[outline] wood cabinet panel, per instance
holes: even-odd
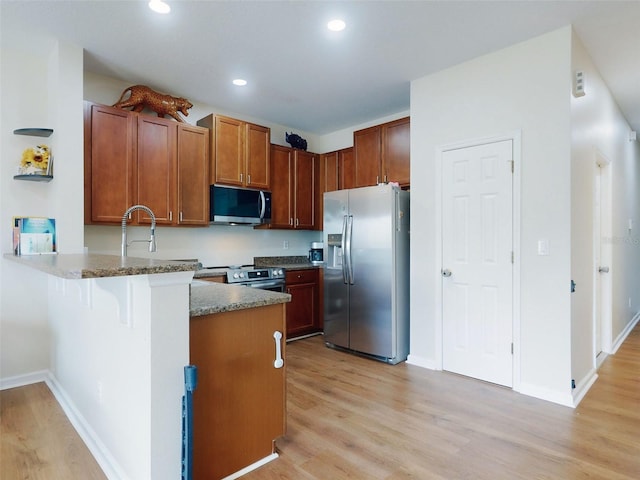
[[[208,225],[209,203],[208,173],[209,155],[208,129],[101,105],[85,103],[85,224],[119,224],[125,211],[134,204],[147,205],[154,213],[157,223],[163,225]],[[150,224],[150,218],[144,211],[135,211],[128,223],[133,224]]]
[[[324,193],[341,189],[354,188],[354,178],[353,147],[327,153],[320,156],[319,178],[315,204],[316,212],[316,222],[315,226],[317,230],[323,230],[323,203]]]
[[[210,183],[215,184],[271,190],[270,159],[270,128],[219,115],[212,114],[197,121],[197,125],[211,129],[211,140]]]
[[[362,187],[375,185],[381,181],[380,163],[381,161],[381,132],[380,127],[376,126],[355,132],[354,133],[354,187]]]
[[[178,125],[177,171],[177,195],[178,225],[198,225],[205,226],[209,224],[209,160],[209,129],[184,125]]]
[[[384,125],[382,131],[382,158],[383,170],[385,173],[385,181],[390,182],[397,182],[402,186],[410,185],[410,119],[407,117]]]
[[[273,172],[272,185],[272,213],[271,228],[293,228],[293,199],[292,194],[293,184],[293,152],[289,148],[276,145],[271,145],[271,171]]]
[[[319,292],[318,269],[307,269],[305,270],[288,270],[286,273],[286,291],[292,296],[291,301],[287,307],[287,321],[286,325],[288,338],[314,333],[320,331],[319,316]]]
[[[137,125],[134,118],[127,112],[106,106],[85,104],[85,223],[116,223],[121,222],[122,215],[132,203],[134,192],[134,169],[136,162],[135,138]]]
[[[285,375],[286,363],[284,330],[285,324],[285,304],[256,308],[190,318],[190,363],[198,367],[198,384],[193,396],[194,413],[193,460],[193,477],[199,479],[220,479],[272,454],[274,448],[273,441],[285,433]],[[280,344],[285,367],[275,369],[275,330],[284,334]]]
[[[321,164],[320,169],[320,190],[323,192],[334,191],[339,189],[339,155],[338,151],[331,152],[321,155],[320,160]]]
[[[314,154],[308,152],[297,150],[294,152],[295,162],[295,182],[294,186],[295,206],[295,229],[313,229],[315,225],[316,178],[315,169],[315,164],[316,158]]]
[[[346,189],[355,188],[355,173],[354,148],[347,148],[339,151],[339,157],[340,179],[339,189]]]
[[[253,188],[271,190],[270,175],[270,129],[257,125],[248,123],[246,126],[246,162],[247,186]]]
[[[406,187],[410,185],[410,117],[400,119],[354,132],[354,187],[372,186],[382,182],[397,182],[402,186]]]
[[[271,145],[272,197],[272,215],[271,228],[292,229],[314,229],[316,225],[316,211],[315,206],[317,189],[316,184],[317,174],[316,170],[317,166],[316,155],[312,153],[277,145]]]
[[[234,186],[243,186],[244,162],[244,140],[243,135],[244,127],[244,123],[238,120],[219,116],[215,116],[214,142],[212,159],[213,169],[213,177],[211,183],[216,183]]]
[[[176,151],[177,131],[175,122],[170,122],[166,120],[147,116],[138,116],[137,142],[138,146],[136,181],[137,193],[137,202],[150,208],[155,215],[157,224],[170,225],[173,221],[176,189],[174,183],[176,176]],[[148,214],[142,210],[134,212],[138,224],[150,224],[151,220]]]

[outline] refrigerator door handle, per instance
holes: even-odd
[[[346,284],[348,283],[347,272],[347,266],[346,247],[347,225],[347,215],[343,215],[343,222],[341,239],[341,243],[340,247],[342,252],[342,263],[341,263],[343,279],[343,283]]]
[[[348,277],[349,284],[354,284],[354,279],[352,259],[352,241],[353,219],[353,215],[349,215],[347,221],[347,228],[346,243],[346,265]]]

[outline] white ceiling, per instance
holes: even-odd
[[[321,135],[409,109],[409,81],[572,23],[634,130],[640,130],[640,1],[380,1],[205,1],[167,0],[173,11],[166,16],[150,12],[145,1],[1,1],[2,41],[9,41],[11,28],[33,28],[34,35],[45,32],[82,46],[85,50],[85,69],[129,82],[149,85],[157,90],[230,111]],[[347,22],[347,30],[337,34],[327,31],[326,22],[337,15]],[[250,84],[242,88],[231,86],[231,79],[245,77]]]

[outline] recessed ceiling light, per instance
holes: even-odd
[[[243,86],[247,85],[247,81],[243,79],[234,79],[232,83],[237,86]]]
[[[148,4],[149,8],[158,13],[160,13],[164,14],[169,13],[171,9],[169,5],[165,2],[161,0],[150,0]]]
[[[346,25],[346,23],[342,20],[338,19],[334,19],[334,20],[329,21],[327,25],[327,28],[332,31],[341,31],[345,29]]]

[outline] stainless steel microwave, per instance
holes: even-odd
[[[239,225],[252,225],[269,224],[271,221],[271,192],[266,191],[215,185],[210,185],[210,222],[214,224]]]

